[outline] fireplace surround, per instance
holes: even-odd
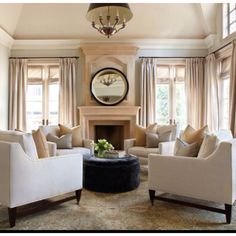
[[[83,137],[95,140],[99,137],[100,138],[104,138],[101,133],[96,136],[96,132],[103,132],[104,132],[105,137],[108,132],[106,130],[110,128],[111,133],[110,135],[112,139],[114,139],[118,146],[117,147],[123,149],[123,139],[121,142],[121,139],[131,138],[134,137],[134,132],[135,126],[138,122],[138,115],[140,107],[136,106],[113,106],[109,107],[97,106],[82,106],[78,107],[79,113],[79,122],[82,128]],[[113,127],[117,127],[122,131],[116,136],[112,133],[117,132],[117,128]],[[105,131],[100,131],[102,126]],[[104,126],[109,126],[105,128]],[[97,128],[96,127],[101,127]]]

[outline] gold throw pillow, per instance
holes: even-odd
[[[61,124],[59,124],[60,131],[59,132],[60,138],[63,135],[65,135],[69,133],[72,133],[72,147],[81,147],[82,145],[81,126],[80,128],[80,126],[76,126],[72,128],[70,128]]]
[[[145,146],[146,144],[146,128],[136,125],[135,130],[135,146]]]
[[[35,144],[38,155],[39,158],[43,158],[48,157],[50,156],[49,151],[49,150],[46,138],[45,136],[39,128],[37,131],[32,131],[32,134]]]
[[[197,130],[196,131],[193,127],[192,128],[189,124],[184,131],[181,137],[181,139],[189,144],[196,143],[198,143],[198,145],[201,145],[205,136],[206,133],[208,129],[208,127],[207,125]]]

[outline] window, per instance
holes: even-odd
[[[58,114],[59,102],[58,104],[59,96],[59,65],[55,64],[56,65],[28,65],[28,80],[26,98],[27,130],[30,131],[34,129],[37,129],[39,125],[58,124]]]
[[[219,87],[220,107],[220,128],[223,129],[228,129],[229,127],[229,98],[230,72],[230,65],[231,57],[228,57],[220,61],[220,78]]]
[[[185,71],[185,66],[161,66],[161,65],[157,67],[157,73],[156,96],[156,101],[157,123],[160,124],[178,123],[181,129],[186,125],[186,108],[185,85],[184,81]]]
[[[223,6],[223,38],[224,38],[236,31],[236,4],[234,3],[224,3]]]

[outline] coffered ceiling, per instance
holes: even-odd
[[[127,23],[127,27],[114,36],[112,40],[141,39],[202,39],[209,35],[216,33],[216,24],[217,8],[220,4],[211,4],[187,3],[183,4],[177,3],[173,4],[151,3],[130,3],[130,7],[134,15],[132,20]],[[101,40],[106,38],[93,29],[85,17],[89,4],[85,3],[62,4],[56,3],[34,4],[8,4],[0,3],[0,27],[15,39],[80,39]]]

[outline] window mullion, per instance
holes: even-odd
[[[46,72],[45,87],[45,103],[44,101],[45,107],[45,116],[46,124],[48,124],[49,114],[49,68],[48,66],[44,67],[46,68]]]
[[[173,123],[174,117],[174,109],[175,105],[174,96],[174,78],[175,68],[176,67],[172,66],[170,68],[170,79],[169,86],[170,90],[169,88],[170,93],[169,98],[169,118],[171,122],[172,123]]]
[[[46,113],[46,79],[47,75],[46,71],[47,73],[46,69],[47,70],[46,66],[43,66],[43,97],[42,101],[43,111],[43,115],[44,125],[46,125],[46,118],[47,120]]]

